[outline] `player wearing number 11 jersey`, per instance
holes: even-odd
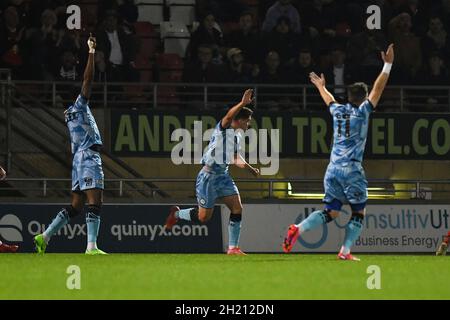
[[[329,223],[338,216],[343,204],[349,203],[352,210],[352,215],[345,229],[345,238],[337,258],[344,260],[360,260],[350,254],[350,248],[361,233],[367,199],[367,182],[362,165],[362,161],[367,137],[370,114],[376,107],[387,82],[394,58],[394,51],[392,43],[386,53],[382,52],[381,55],[385,63],[382,71],[375,82],[372,90],[368,96],[368,87],[363,83],[355,83],[348,88],[348,94],[349,104],[340,104],[336,102],[333,96],[326,88],[323,73],[320,78],[314,73],[310,73],[310,80],[317,87],[333,118],[333,143],[330,161],[324,179],[325,196],[323,200],[326,209],[315,211],[299,224],[290,226],[283,244],[283,251],[290,252],[299,235],[315,228],[325,223]]]

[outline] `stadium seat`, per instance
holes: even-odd
[[[178,82],[182,80],[183,66],[184,66],[183,61],[179,55],[171,53],[164,54],[160,54],[157,58],[157,63],[159,70],[159,82]]]
[[[138,21],[143,22],[150,22],[153,24],[158,24],[164,21],[164,0],[141,0],[137,3],[138,9]]]
[[[190,41],[190,33],[188,29],[185,24],[177,22],[170,21],[168,22],[161,22],[161,37],[164,43],[164,53],[175,53],[184,58],[188,45]]]
[[[150,22],[136,22],[134,25],[136,32],[136,34],[139,40],[140,46],[137,55],[142,57],[146,59],[152,58],[154,54],[159,46],[159,38],[156,33],[153,26]]]
[[[186,25],[191,25],[195,20],[195,10],[196,0],[166,0],[166,4],[169,5],[170,11],[170,21],[180,22]]]

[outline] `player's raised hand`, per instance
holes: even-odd
[[[389,63],[392,64],[394,60],[394,44],[390,44],[386,52],[381,52],[381,54],[382,58],[385,63]]]
[[[91,35],[93,34],[90,34],[90,37],[89,37],[87,42],[89,49],[90,52],[94,50],[95,50],[96,46],[96,38]]]
[[[241,101],[243,103],[241,104],[247,105],[251,103],[253,99],[253,90],[251,89],[247,89],[244,93],[244,94]]]
[[[320,77],[315,73],[313,72],[311,72],[309,76],[310,77],[310,81],[318,88],[323,87],[325,87],[326,82],[325,79],[323,72]]]
[[[250,171],[252,174],[253,175],[256,177],[258,177],[260,174],[260,170],[257,168],[252,167],[251,166]]]
[[[0,165],[0,181],[5,179],[6,177],[6,172]]]

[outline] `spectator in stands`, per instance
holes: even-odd
[[[244,5],[242,0],[208,0],[206,3],[205,1],[206,7],[202,8],[205,10],[204,12],[209,9],[212,14],[216,17],[223,23],[228,22],[235,21],[236,17],[245,9],[245,5]]]
[[[275,51],[270,51],[266,56],[265,63],[261,69],[258,79],[258,83],[265,84],[282,84],[286,83],[286,79],[281,67],[281,63],[279,54]],[[280,107],[280,103],[284,101],[284,96],[285,90],[279,87],[275,88],[265,87],[261,87],[258,92],[258,102],[259,106],[263,109],[270,110],[279,110]]]
[[[275,2],[275,3],[267,12],[266,17],[263,24],[262,29],[263,32],[271,32],[277,24],[279,18],[283,16],[288,17],[291,23],[292,28],[293,32],[297,33],[301,33],[301,29],[300,16],[298,10],[291,4],[291,0],[279,0]]]
[[[55,68],[55,63],[59,62],[57,46],[60,41],[63,34],[56,29],[55,26],[57,22],[57,17],[53,10],[47,9],[41,14],[41,27],[32,31],[28,44],[30,51],[28,55],[29,61],[28,60],[30,74],[37,80],[52,80],[52,75],[51,71]]]
[[[241,14],[239,20],[239,29],[233,32],[226,38],[227,42],[226,43],[227,47],[232,48],[240,48],[244,56],[245,62],[250,63],[259,63],[261,59],[260,49],[261,43],[259,34],[254,25],[254,18],[251,12],[246,11]]]
[[[262,68],[258,78],[258,83],[273,84],[277,84],[284,83],[285,79],[283,76],[282,69],[280,66],[281,62],[280,55],[275,51],[271,51],[266,55],[265,62]]]
[[[106,66],[105,57],[103,52],[96,52],[95,59],[95,67],[94,82],[105,82],[106,80]]]
[[[280,60],[285,64],[293,63],[297,54],[299,50],[299,39],[297,35],[292,31],[291,27],[291,23],[288,17],[282,16],[278,20],[276,25],[271,33],[266,35],[265,40],[265,52],[277,51],[280,56]]]
[[[315,66],[314,65],[311,50],[306,48],[304,48],[299,51],[297,60],[295,62],[292,66],[289,66],[287,74],[287,79],[289,83],[298,84],[309,84],[310,82],[309,78],[309,74],[315,70]]]
[[[324,73],[327,80],[327,84],[334,86],[344,86],[351,83],[355,82],[358,77],[354,74],[354,70],[350,66],[346,64],[346,53],[341,47],[337,47],[332,50],[331,55],[331,65]],[[341,100],[345,100],[346,92],[346,88],[335,88],[334,90],[335,96]]]
[[[183,82],[199,83],[210,82],[220,82],[223,74],[223,70],[220,66],[213,64],[212,60],[213,56],[213,50],[209,44],[201,44],[197,50],[197,59],[193,62],[187,64],[184,70],[183,75]]]
[[[224,81],[230,83],[251,83],[255,81],[255,77],[257,76],[259,72],[257,66],[250,65],[244,63],[244,58],[242,52],[239,48],[230,48],[227,53],[228,63],[225,69]]]
[[[128,81],[136,81],[138,78],[138,73],[135,67],[135,63],[136,47],[132,37],[126,34],[118,25],[117,13],[114,11],[110,11],[106,16],[104,26],[104,30],[100,31],[97,36],[97,50],[103,53],[105,57],[107,80],[115,82]]]
[[[442,20],[445,26],[449,26],[450,24],[450,0],[442,0],[441,7],[440,7],[438,12],[441,14],[442,18]],[[450,32],[449,30],[446,31],[448,31]]]
[[[207,44],[213,51],[213,61],[218,64],[222,61],[221,54],[221,49],[224,45],[222,32],[215,27],[216,23],[214,15],[211,13],[207,13],[202,20],[201,24],[196,31],[192,34],[191,39],[189,46],[189,50],[191,59],[195,59],[197,57],[198,49],[201,44]]]
[[[371,30],[366,28],[363,32],[353,35],[349,40],[347,48],[347,60],[349,64],[358,68],[358,74],[362,77],[357,81],[362,81],[367,83],[372,81],[379,74],[379,70],[382,66],[382,61],[380,58],[380,52],[387,47],[387,40],[382,30]]]
[[[0,12],[1,14],[3,10],[5,10],[9,7],[13,7],[17,10],[19,21],[19,25],[26,27],[30,26],[29,25],[29,4],[27,0],[13,0],[11,1],[2,1],[0,5]],[[3,5],[4,7],[1,6]]]
[[[450,56],[450,33],[445,29],[441,19],[439,16],[434,16],[430,18],[428,30],[423,40],[423,49],[425,58],[427,58],[427,53],[435,51],[439,51],[446,56]]]
[[[124,29],[127,34],[134,34],[135,32],[134,27],[134,23],[136,23],[138,19],[138,8],[134,0],[124,0],[122,4],[118,7],[118,11],[121,18],[122,18],[123,22]]]
[[[59,52],[63,53],[67,51],[71,51],[78,54],[78,53],[86,51],[87,50],[82,50],[85,45],[85,44],[81,39],[81,30],[75,30],[66,30],[63,34],[60,41],[57,44],[59,51]]]
[[[73,81],[80,80],[78,67],[77,63],[77,59],[75,55],[72,51],[65,51],[61,58],[61,63],[56,71],[55,80],[60,81]]]
[[[408,84],[410,79],[415,77],[422,64],[422,56],[420,44],[420,39],[411,32],[412,25],[410,15],[406,13],[403,13],[390,20],[389,24],[389,39],[394,43],[396,52],[396,65],[393,71],[393,82],[399,82],[403,84]]]
[[[25,34],[24,35],[25,28],[19,25],[19,17],[16,8],[11,6],[6,9],[3,14],[3,23],[0,28],[0,66],[4,68],[8,68],[12,70],[12,74],[14,78],[20,78],[21,76],[23,64],[23,42]]]
[[[427,86],[433,85],[434,86],[448,86],[449,84],[450,74],[449,70],[446,66],[442,55],[439,51],[435,51],[430,54],[426,64],[424,66],[418,75],[417,84]],[[428,97],[425,100],[426,105],[433,108],[436,104],[445,105],[447,106],[441,111],[448,111],[448,90],[443,90],[433,90],[421,92],[421,94]],[[430,110],[440,111],[434,108]]]
[[[337,22],[337,14],[341,9],[333,0],[329,1],[319,0],[314,0],[312,1],[308,1],[302,2],[300,9],[301,16],[302,26],[304,33],[309,33],[312,38],[316,37],[323,33],[324,31],[333,29]]]
[[[213,83],[222,82],[224,73],[222,66],[214,64],[212,60],[213,58],[213,49],[207,44],[201,44],[197,50],[197,58],[196,60],[186,64],[183,73],[183,82],[192,83]],[[185,96],[190,103],[190,108],[199,109],[203,108],[203,87],[190,87],[184,91],[186,91]],[[208,93],[214,93],[220,91],[211,87]],[[214,104],[210,107],[215,108]],[[213,101],[212,97],[209,102]]]

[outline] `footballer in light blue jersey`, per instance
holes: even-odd
[[[388,80],[394,57],[394,48],[392,43],[385,52],[381,52],[381,56],[385,64],[382,71],[374,83],[373,88],[369,95],[367,85],[363,83],[356,83],[348,87],[347,93],[349,102],[345,104],[339,104],[326,88],[324,75],[318,76],[314,73],[310,73],[310,80],[315,85],[333,117],[333,140],[330,161],[324,179],[325,197],[324,195],[325,209],[316,211],[311,214],[299,224],[289,226],[288,231],[283,243],[283,249],[286,253],[291,251],[298,238],[302,233],[316,228],[325,223],[329,223],[338,216],[343,204],[349,203],[352,210],[352,215],[345,229],[345,235],[344,242],[338,255],[339,260],[360,260],[350,254],[350,248],[359,236],[362,230],[366,204],[368,196],[367,185],[368,185],[362,163],[367,137],[370,115],[376,107]]]
[[[55,234],[73,218],[81,213],[87,200],[88,206],[86,213],[87,235],[87,247],[85,253],[91,255],[102,255],[106,253],[97,248],[97,240],[100,224],[100,215],[103,197],[104,179],[100,150],[102,142],[96,122],[88,105],[94,74],[94,59],[96,40],[91,35],[88,40],[89,55],[84,75],[81,92],[73,103],[65,112],[65,120],[69,133],[73,155],[72,168],[72,198],[71,205],[61,209],[52,222],[42,234],[37,235],[34,239],[36,251],[44,254],[51,237]]]
[[[201,164],[210,168],[212,172],[219,173],[228,173],[229,165],[233,162],[235,157],[239,153],[240,145],[242,139],[241,132],[236,132],[232,129],[227,129],[223,128],[220,120],[213,130],[210,141],[201,161]]]
[[[86,150],[94,145],[102,145],[102,141],[94,116],[93,116],[89,107],[87,98],[80,94],[77,98],[74,104],[69,107],[65,112],[65,121],[69,130],[72,152],[74,154],[80,151]]]
[[[242,138],[240,134],[240,130],[244,131],[248,129],[251,119],[253,111],[245,107],[252,102],[252,98],[253,90],[246,90],[240,103],[231,108],[227,113],[215,127],[212,134],[210,142],[201,161],[203,167],[198,174],[196,184],[196,192],[198,208],[189,208],[181,210],[176,206],[171,207],[165,226],[166,229],[171,229],[180,219],[197,223],[205,223],[211,218],[216,200],[221,199],[231,211],[229,225],[229,245],[227,253],[231,255],[245,255],[238,247],[241,227],[242,205],[238,190],[233,180],[228,171],[230,164],[234,164],[239,167],[249,170],[253,175],[258,176],[259,170],[248,164],[239,152],[239,145]]]

